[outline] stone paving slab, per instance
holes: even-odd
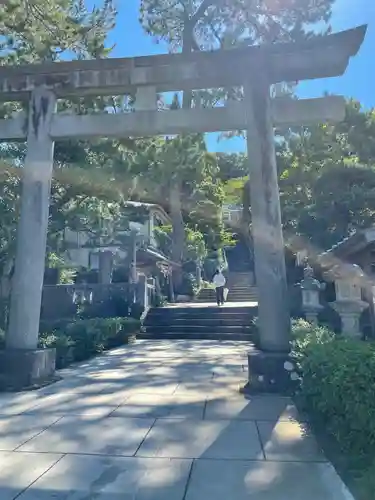
[[[197,460],[194,464],[190,482],[185,500],[337,500],[354,500],[331,465],[319,463],[273,462],[253,462],[210,460]]]
[[[37,401],[35,406],[26,411],[25,414],[61,415],[59,416],[68,415],[83,415],[108,416],[125,400],[125,395],[111,394],[97,394],[81,395],[64,393],[46,396]]]
[[[262,459],[263,455],[255,422],[179,420],[163,419],[165,420],[157,420],[138,451],[136,456],[145,457],[188,458],[239,459]]]
[[[186,396],[180,396],[156,395],[152,394],[136,394],[131,396],[122,403],[111,415],[111,417],[137,417],[160,418],[193,418],[199,420],[203,418],[203,414],[206,402],[204,398],[197,398]]]
[[[155,420],[142,418],[137,419],[103,418],[84,416],[71,416],[62,418],[43,432],[20,447],[18,451],[94,454],[100,454],[114,456],[133,456],[153,424]]]
[[[246,355],[248,344],[238,342],[182,341],[144,341],[109,352],[102,356],[59,372],[65,380],[31,393],[0,394],[0,449],[13,452],[0,452],[0,500],[131,500],[353,500],[334,470],[325,460],[313,437],[307,434],[290,399],[273,396],[247,398],[237,392],[246,381]],[[190,475],[192,458],[195,462]]]
[[[234,397],[221,397],[213,398],[208,400],[205,415],[205,419],[227,419],[277,421],[281,421],[300,420],[297,409],[291,399],[277,396],[263,396],[245,397],[241,394]]]
[[[137,393],[148,393],[164,395],[173,395],[179,386],[179,382],[175,380],[173,381],[164,379],[160,377],[141,376],[143,377],[130,377],[125,380],[127,381],[119,382],[112,382],[107,384],[105,389],[100,393],[103,394],[117,395],[124,398]]]
[[[23,491],[61,459],[62,455],[52,454],[31,454],[12,452],[5,453],[0,451],[0,496],[1,500],[14,500]]]
[[[242,376],[236,377],[212,377],[208,379],[200,381],[182,381],[176,389],[175,394],[180,395],[187,395],[189,394],[199,396],[199,395],[208,397],[219,396],[233,397],[239,395],[239,389],[245,385],[247,379]]]
[[[271,422],[257,422],[258,427],[265,455],[267,460],[294,461],[324,461],[326,460],[314,437],[309,431],[306,425],[295,422],[277,422],[276,424]]]
[[[0,451],[10,451],[15,449],[35,436],[56,422],[59,418],[58,416],[38,415],[22,415],[18,416],[0,417]]]
[[[245,378],[247,370],[241,363],[234,364],[214,363],[198,359],[194,364],[188,361],[181,363],[170,363],[147,370],[147,374],[154,377],[165,377],[171,380],[190,381],[196,381],[213,378],[214,377]]]
[[[185,490],[191,466],[191,461],[185,460],[150,459],[66,456],[38,480],[25,492],[19,498],[19,500],[156,500],[183,500]]]
[[[6,393],[0,394],[0,417],[10,416],[22,414],[25,411],[35,406],[40,396],[36,390],[32,392],[24,393]]]

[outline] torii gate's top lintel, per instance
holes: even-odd
[[[153,86],[159,91],[174,91],[192,89],[215,88],[225,86],[241,85],[259,70],[265,72],[269,83],[293,81],[338,76],[345,72],[350,58],[357,53],[364,39],[367,27],[365,25],[353,29],[297,43],[271,44],[219,51],[184,54],[172,54],[141,57],[46,63],[30,65],[0,67],[0,100],[7,101],[24,99],[37,86],[44,85],[52,89],[60,98],[72,95],[120,95],[134,92],[138,86]]]

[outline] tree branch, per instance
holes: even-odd
[[[215,0],[203,0],[202,2],[196,11],[191,17],[190,20],[193,24],[193,26],[202,18],[208,8],[208,7],[212,6],[215,2]]]

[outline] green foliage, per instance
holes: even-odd
[[[242,0],[234,2],[216,2],[212,0],[184,0],[177,3],[173,0],[141,0],[140,20],[146,32],[156,38],[165,40],[170,46],[172,50],[176,51],[184,44],[189,43],[189,50],[209,50],[243,44],[249,45],[257,43],[298,40],[315,35],[310,30],[312,26],[316,29],[316,23],[329,21],[333,0],[301,0],[297,2],[289,2],[281,7],[279,3],[264,1],[254,3],[250,0]]]
[[[67,52],[74,54],[82,58],[93,57],[102,57],[108,54],[104,44],[107,32],[113,27],[116,13],[111,0],[105,0],[102,8],[94,7],[90,12],[85,6],[85,2],[78,0],[50,0],[46,3],[42,0],[12,0],[3,4],[0,13],[0,30],[3,36],[0,51],[4,62],[16,64],[33,62],[37,60],[53,60],[60,59],[63,54]]]
[[[180,285],[176,290],[176,294],[182,295],[186,295],[192,297],[194,297],[198,295],[199,289],[198,287],[196,275],[194,273],[184,272],[182,276],[182,281]]]
[[[246,154],[242,153],[217,153],[216,155],[219,168],[219,172],[220,177],[224,182],[229,181],[232,179],[243,178],[248,175],[249,169],[249,162]]]
[[[327,451],[333,453],[333,458],[342,471],[346,473],[360,500],[372,500],[374,488],[373,476],[375,449],[375,387],[373,382],[375,375],[375,345],[371,343],[337,337],[327,329],[317,327],[301,320],[293,324],[293,355],[296,360],[302,379],[300,395],[305,406],[320,432],[324,435],[328,434],[334,438],[334,446],[330,445]]]
[[[62,368],[75,361],[81,361],[86,359],[107,349],[117,347],[128,342],[129,338],[136,334],[140,327],[140,321],[133,318],[93,318],[74,321],[65,324],[61,322],[59,327],[47,333],[41,333],[39,341],[41,348],[55,347],[57,352],[56,360],[57,368]]]
[[[326,328],[325,327],[317,326],[302,319],[293,321],[292,327],[292,343],[294,355],[299,361],[310,354],[310,349],[314,350],[317,345],[326,344],[335,340],[335,334]]]
[[[301,360],[301,366],[303,377],[302,392],[312,409],[326,420],[327,427],[345,451],[360,453],[367,453],[375,450],[375,406],[374,402],[375,392],[373,381],[375,374],[375,347],[366,343],[339,339],[335,341],[316,345],[308,348],[308,355]]]
[[[348,100],[345,120],[338,124],[323,124],[307,127],[299,127],[289,131],[277,144],[277,163],[279,174],[279,183],[283,225],[286,234],[301,236],[317,247],[318,252],[330,247],[347,236],[352,230],[368,227],[375,221],[375,110],[363,110],[358,102]],[[247,223],[251,223],[251,204],[249,186],[250,181],[244,186],[242,199]]]
[[[176,2],[172,0],[141,0],[140,13],[140,21],[146,33],[152,36],[157,43],[162,40],[167,43],[171,51],[188,53],[201,50],[214,50],[236,46],[248,46],[265,43],[299,41],[318,35],[317,27],[321,27],[323,32],[330,31],[328,25],[334,0],[303,0],[288,2],[284,5],[279,2],[244,0],[228,2],[209,0],[183,0]],[[183,98],[183,107],[190,107],[193,101],[199,106],[213,106],[224,103],[228,98],[237,100],[243,95],[240,88],[208,89],[201,91],[185,92]]]
[[[227,204],[242,205],[242,198],[245,185],[248,180],[248,176],[244,177],[241,177],[229,179],[225,182],[223,189],[225,194],[225,203]]]

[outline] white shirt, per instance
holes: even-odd
[[[223,274],[221,273],[217,274],[216,274],[213,279],[213,283],[216,288],[224,286],[226,282],[226,280]]]

